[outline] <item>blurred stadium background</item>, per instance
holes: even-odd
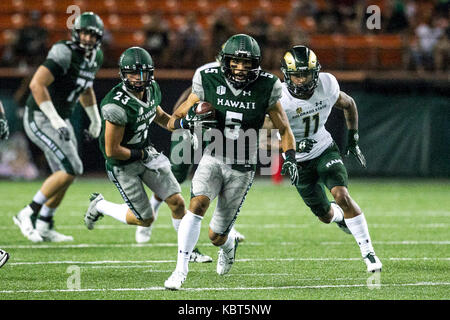
[[[28,84],[37,66],[44,60],[48,50],[55,41],[70,38],[66,22],[73,12],[67,10],[69,6],[76,5],[83,11],[94,11],[104,20],[106,32],[103,44],[105,62],[94,84],[98,102],[119,81],[116,64],[120,53],[130,46],[139,45],[149,50],[155,61],[155,76],[163,92],[162,107],[170,113],[177,98],[189,85],[195,68],[214,59],[222,44],[232,33],[247,33],[256,38],[262,49],[263,58],[262,66],[280,76],[279,63],[283,51],[291,45],[302,44],[310,46],[317,54],[324,71],[333,73],[340,83],[341,89],[355,98],[359,109],[361,147],[368,161],[368,169],[363,171],[351,159],[346,162],[351,176],[436,177],[450,178],[449,24],[449,0],[332,0],[244,0],[100,0],[96,1],[74,0],[1,0],[0,5],[0,98],[3,102],[12,132],[9,141],[3,142],[0,149],[0,177],[8,179],[33,179],[47,175],[48,168],[43,155],[24,135],[21,122],[24,102],[29,93]],[[82,132],[89,122],[83,111],[78,108],[72,118],[80,143],[80,151],[87,174],[104,173],[104,163],[96,142],[83,142]],[[342,113],[334,110],[327,126],[341,146],[345,143],[345,126]],[[168,155],[170,134],[155,125],[152,142]],[[366,23],[373,12],[366,13],[369,5],[378,5],[381,15],[381,28],[370,30]]]

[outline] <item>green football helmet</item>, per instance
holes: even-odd
[[[139,92],[144,90],[149,87],[154,78],[154,66],[153,61],[149,53],[144,49],[140,47],[135,46],[127,49],[121,54],[119,61],[119,74],[122,81],[128,89],[134,91]],[[136,74],[139,76],[139,80],[134,80],[132,84],[127,76],[127,74]]]
[[[92,12],[84,12],[75,19],[74,25],[72,31],[72,40],[77,46],[83,50],[88,51],[98,48],[101,44],[104,32],[104,26],[103,22],[100,17],[96,14]],[[82,30],[86,31],[96,36],[96,41],[94,45],[90,45],[82,44],[80,38],[80,33]]]
[[[285,52],[281,61],[281,70],[284,76],[284,80],[290,93],[296,98],[305,99],[309,98],[313,93],[318,84],[319,73],[321,66],[314,52],[305,46],[298,45],[300,46],[295,46]],[[291,75],[307,79],[303,84],[296,84],[291,80]]]
[[[260,47],[254,38],[245,34],[238,34],[229,38],[225,43],[222,48],[219,61],[221,64],[221,70],[229,82],[237,89],[243,88],[244,87],[258,78],[261,68],[260,69],[261,58]],[[245,77],[235,75],[230,65],[230,61],[234,59],[239,59],[251,61],[251,67],[245,71],[247,71]]]

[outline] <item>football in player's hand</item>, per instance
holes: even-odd
[[[203,115],[209,118],[214,118],[214,107],[208,102],[204,101],[200,101],[195,104],[194,105],[193,107],[195,114],[199,115]]]

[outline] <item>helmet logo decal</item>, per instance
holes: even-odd
[[[317,59],[315,54],[314,52],[310,50],[309,52],[310,52],[308,65],[309,69],[315,68],[317,63]]]
[[[284,57],[285,63],[286,61],[287,69],[291,71],[295,71],[297,70],[295,62],[295,59],[291,52],[287,52]]]

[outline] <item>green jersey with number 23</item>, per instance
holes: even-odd
[[[105,121],[108,121],[116,125],[125,127],[124,135],[121,144],[123,146],[130,149],[142,149],[146,147],[150,144],[148,137],[148,130],[151,123],[154,119],[156,115],[156,108],[161,104],[161,92],[159,86],[156,81],[152,81],[150,87],[145,91],[143,100],[136,98],[121,82],[117,85],[105,96],[100,105],[102,121],[102,131],[99,138],[99,142],[100,148],[107,162],[107,165],[123,165],[131,162],[128,160],[119,160],[108,158],[105,151]]]

